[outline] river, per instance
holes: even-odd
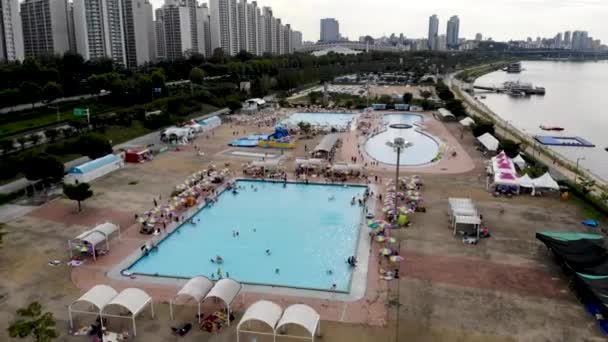
[[[492,72],[477,79],[475,85],[498,86],[507,81],[529,82],[536,86],[546,87],[546,95],[540,96],[513,97],[505,94],[485,93],[479,90],[476,94],[477,98],[494,112],[512,125],[530,135],[581,136],[597,146],[593,148],[581,147],[550,147],[554,150],[575,163],[579,158],[579,167],[587,170],[608,182],[608,154],[605,150],[608,145],[608,107],[608,61],[583,62],[525,61],[521,63],[524,70],[518,74],[509,74],[503,71]],[[562,132],[551,132],[540,130],[539,125],[559,126],[566,129]],[[487,98],[481,99],[481,94]]]

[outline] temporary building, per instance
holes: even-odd
[[[135,317],[149,304],[150,306],[152,318],[154,318],[154,311],[152,299],[147,293],[142,290],[135,288],[127,288],[114,297],[112,300],[103,306],[101,316],[123,318],[131,318],[133,327],[133,334],[136,335],[136,330]],[[108,308],[116,307],[128,311],[128,315],[112,314],[108,313]]]
[[[68,172],[68,174],[64,178],[64,182],[70,184],[76,184],[85,182],[89,182],[105,175],[113,171],[121,168],[124,164],[120,156],[112,154],[105,155],[106,156],[93,160],[72,168]]]
[[[407,111],[409,108],[410,107],[409,104],[395,104],[394,106],[396,111],[397,110],[403,110]]]
[[[499,142],[494,136],[489,133],[484,133],[484,134],[478,137],[477,138],[477,139],[487,151],[494,152],[496,152],[498,148],[499,144]]]
[[[312,152],[313,157],[319,157],[327,159],[332,151],[333,151],[339,139],[339,134],[333,133],[324,136],[320,142],[315,148]]]
[[[170,142],[174,141],[178,144],[182,145],[186,145],[190,139],[194,137],[194,132],[192,128],[170,127],[165,130],[162,134],[161,139]]]
[[[479,239],[481,220],[479,216],[455,216],[455,222],[454,220],[453,230],[454,228],[453,234],[456,235],[458,225],[469,225],[473,227],[473,228],[476,232],[477,238]]]
[[[97,246],[103,243],[105,244],[105,249],[109,251],[109,243],[110,237],[113,233],[117,232],[120,238],[120,226],[107,222],[97,226],[94,228],[84,232],[72,239],[68,240],[68,244],[71,258],[73,257],[73,251],[76,249],[83,252],[91,254],[95,261],[97,256]]]
[[[133,149],[128,149],[125,153],[124,160],[128,163],[141,163],[151,158],[151,153],[149,149],[145,148],[135,148]]]
[[[468,117],[466,117],[458,122],[465,127],[469,127],[475,124],[475,122],[472,118]]]
[[[375,110],[385,110],[386,108],[386,104],[372,104],[372,108]]]
[[[214,116],[201,120],[197,122],[202,125],[204,133],[218,127],[222,124],[222,119],[218,116]]]
[[[299,304],[295,304],[288,307],[284,312],[276,327],[275,332],[279,332],[284,327],[291,324],[300,326],[306,330],[310,335],[311,341],[314,341],[315,335],[319,334],[320,326],[320,315],[313,309],[307,305]],[[292,337],[296,337],[300,338],[300,336],[291,336]],[[291,335],[280,335],[283,336],[289,336]]]
[[[363,167],[361,165],[353,164],[335,164],[331,166],[331,170],[333,173],[352,174],[358,175],[363,173],[364,171]]]
[[[70,327],[73,329],[73,313],[78,313],[97,316],[100,316],[104,307],[119,293],[111,287],[106,285],[95,285],[79,298],[68,306],[68,315]],[[88,304],[86,308],[80,309],[84,304]],[[103,325],[103,320],[101,320],[101,324]]]
[[[275,328],[282,314],[282,308],[278,305],[272,302],[264,300],[260,300],[251,305],[246,311],[237,326],[237,342],[239,341],[241,332],[249,333],[253,333],[261,335],[275,336]],[[257,331],[249,330],[249,326],[252,321],[260,322],[270,328],[271,332]],[[244,325],[246,329],[242,329]]]
[[[202,317],[201,312],[201,304],[205,297],[209,292],[213,288],[214,284],[210,279],[204,276],[197,276],[190,279],[178,292],[170,301],[170,316],[173,320],[173,304],[179,301],[193,299],[197,304],[197,315],[199,323],[200,323]]]
[[[223,301],[226,307],[227,319],[227,324],[230,325],[230,306],[234,300],[240,292],[242,288],[242,284],[234,280],[227,278],[225,278],[218,281],[205,297],[204,300],[211,298],[217,298]]]
[[[535,189],[544,189],[559,190],[559,185],[551,176],[548,172],[547,172],[540,177],[535,179],[533,179],[533,182]]]
[[[445,120],[450,119],[455,119],[455,115],[453,114],[448,110],[444,108],[439,108],[438,111],[439,116],[443,119]]]
[[[281,159],[277,158],[276,159],[262,160],[258,160],[250,162],[247,166],[250,167],[258,168],[262,168],[266,170],[276,170],[279,168]]]
[[[303,304],[295,304],[288,307],[283,312],[279,305],[269,301],[262,300],[253,304],[247,309],[237,327],[237,342],[239,341],[241,332],[272,336],[275,341],[277,336],[304,339],[309,339],[314,342],[315,335],[320,334],[320,315],[312,308]],[[289,325],[296,325],[302,327],[310,336],[287,335],[280,332]],[[268,327],[273,332],[256,331],[252,330],[244,330],[243,326],[249,329],[249,324],[254,321],[259,322]]]

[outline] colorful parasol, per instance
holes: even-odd
[[[389,257],[389,261],[394,263],[398,263],[404,260],[404,258],[398,255],[394,256]]]
[[[388,248],[382,248],[382,250],[381,248],[379,252],[380,254],[381,255],[386,256],[391,254],[391,250]]]

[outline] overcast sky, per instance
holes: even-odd
[[[368,34],[376,37],[393,33],[403,33],[407,37],[417,38],[426,36],[428,28],[428,17],[433,14],[438,14],[440,21],[440,32],[445,33],[447,21],[451,15],[458,15],[460,19],[460,37],[473,38],[476,32],[480,32],[486,37],[491,37],[496,40],[523,39],[529,36],[553,37],[557,32],[568,30],[587,30],[591,36],[601,39],[604,43],[608,42],[608,26],[606,22],[608,15],[608,0],[258,0],[258,6],[271,6],[276,17],[281,18],[283,23],[290,23],[292,28],[303,32],[304,40],[319,40],[319,19],[327,17],[334,17],[339,21],[341,34],[355,41],[359,36]],[[161,6],[164,0],[151,0],[155,7]]]

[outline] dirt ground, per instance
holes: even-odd
[[[387,324],[381,327],[324,320],[321,324],[322,341],[333,342],[402,341],[491,342],[514,341],[602,341],[598,329],[568,288],[567,282],[546,251],[534,238],[535,231],[547,229],[570,231],[584,231],[579,222],[584,218],[580,208],[555,197],[535,197],[495,198],[485,190],[481,153],[475,150],[472,136],[466,134],[461,140],[458,123],[446,123],[447,133],[455,137],[474,163],[474,170],[460,174],[422,173],[418,170],[402,170],[403,175],[420,174],[424,180],[423,192],[428,212],[412,215],[412,226],[396,232],[405,261],[401,265],[401,279],[389,283]],[[226,124],[217,129],[212,136],[198,138],[195,143],[206,154],[198,157],[192,146],[158,155],[153,162],[128,166],[91,183],[96,195],[84,203],[85,211],[76,214],[76,204],[63,199],[34,211],[7,224],[4,244],[0,251],[0,341],[7,341],[6,328],[13,319],[16,309],[36,300],[56,315],[60,341],[86,341],[85,337],[68,336],[67,306],[82,293],[71,280],[70,269],[65,266],[49,267],[47,261],[67,258],[67,240],[106,217],[128,228],[134,214],[150,208],[154,197],[166,196],[190,174],[211,164],[228,165],[237,172],[247,160],[222,153],[230,148],[225,144],[236,137],[232,133],[238,128],[240,136],[257,131],[270,132],[270,128],[232,127]],[[219,334],[206,334],[195,329],[182,339],[171,334],[170,326],[193,319],[188,308],[179,310],[174,321],[169,320],[168,303],[156,303],[156,316],[153,320],[147,312],[138,321],[138,341],[206,341],[221,342],[236,341],[234,325]],[[471,197],[475,202],[493,236],[475,245],[466,245],[452,235],[447,219],[447,197]],[[296,150],[285,152],[288,168],[293,172],[292,159],[305,155],[304,146],[312,147],[318,142],[318,138],[298,142]],[[242,335],[240,341],[271,341],[265,338]],[[387,178],[392,176],[392,170],[379,168],[373,172]],[[129,321],[112,322],[113,327],[128,328]]]

